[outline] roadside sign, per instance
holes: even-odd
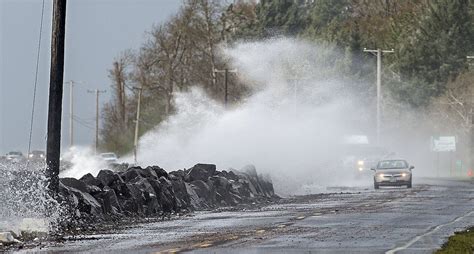
[[[432,151],[439,152],[449,152],[456,151],[456,140],[455,136],[441,136],[437,137],[432,137],[431,141],[431,147]]]

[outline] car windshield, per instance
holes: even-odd
[[[23,154],[20,152],[9,152],[8,156],[9,155],[21,156]]]
[[[380,161],[377,166],[377,169],[400,169],[407,168],[408,166],[407,162],[403,160],[388,160],[386,161]]]
[[[116,158],[116,155],[113,153],[105,153],[100,155],[104,158]]]

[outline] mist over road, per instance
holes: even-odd
[[[297,253],[305,251],[352,253],[430,253],[441,245],[449,235],[456,231],[472,225],[474,221],[474,184],[468,181],[423,179],[418,179],[413,189],[397,188],[386,188],[375,191],[372,187],[332,188],[333,193],[300,196],[284,199],[280,203],[249,211],[198,212],[180,219],[141,225],[107,234],[87,236],[90,240],[77,240],[33,250],[57,253],[65,251],[80,252],[139,253],[170,252],[174,251],[204,253]]]

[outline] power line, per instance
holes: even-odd
[[[82,120],[82,119],[76,117],[76,116],[72,119],[77,123],[78,123],[83,126],[90,129],[94,129],[94,126],[92,124]]]
[[[45,6],[45,1],[43,0],[42,2],[42,6],[40,23],[39,34],[37,50],[36,62],[35,75],[34,85],[33,96],[32,108],[31,112],[30,127],[28,145],[28,152],[27,154],[28,158],[31,151],[32,135],[33,131],[34,119],[35,108],[36,98],[37,85],[39,68],[39,64],[41,48],[42,33],[43,27],[44,12]],[[27,169],[28,167],[28,161],[27,163]]]

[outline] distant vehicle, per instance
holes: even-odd
[[[374,188],[378,190],[380,186],[407,186],[407,188],[412,188],[412,169],[414,169],[414,166],[410,166],[405,160],[383,160],[378,162],[376,167],[371,170],[375,171],[374,178]]]
[[[45,152],[43,151],[36,150],[31,152],[30,152],[28,156],[29,159],[32,160],[45,160],[46,156],[45,157]]]
[[[386,149],[382,147],[369,145],[370,144],[346,144],[343,148],[341,152],[343,155],[343,162],[344,168],[354,173],[356,177],[363,176],[370,177],[370,169],[376,166],[378,161],[386,159],[394,155]]]
[[[357,154],[356,169],[360,172],[364,171],[365,172],[369,171],[370,172],[369,170],[377,165],[378,161],[385,159],[386,159],[395,154],[389,152],[385,148],[376,146],[367,146],[359,149],[359,153]]]
[[[23,160],[24,158],[22,153],[18,151],[12,151],[8,153],[7,152],[6,157],[7,161],[15,162],[19,162]]]
[[[108,164],[117,164],[118,162],[118,158],[116,154],[114,153],[108,152],[106,153],[102,153],[100,154],[100,158],[106,162]]]

